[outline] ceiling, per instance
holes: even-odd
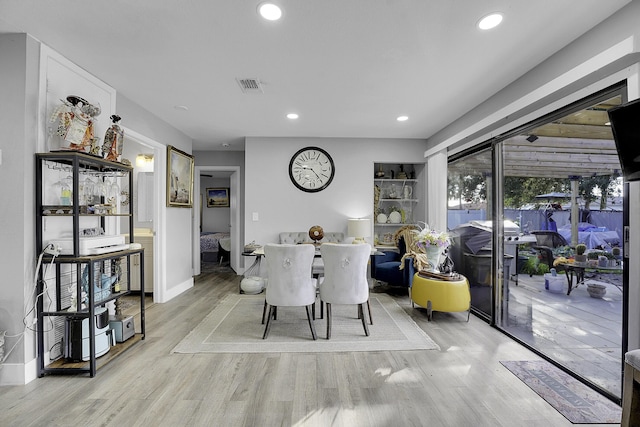
[[[467,112],[628,3],[630,0],[539,0],[535,1],[461,0],[440,1],[432,0],[277,0],[285,14],[279,22],[263,21],[256,12],[259,0],[216,0],[156,1],[0,0],[0,32],[27,32],[115,88],[121,94],[192,138],[194,150],[244,150],[244,137],[427,138]],[[494,30],[482,32],[474,26],[481,17],[496,10],[504,13],[504,22]],[[263,89],[258,93],[244,93],[236,79],[256,79]],[[284,116],[292,111],[300,115],[296,121]],[[400,114],[410,116],[406,122],[395,121]]]

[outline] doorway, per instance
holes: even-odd
[[[229,187],[228,191],[229,203],[228,212],[229,210],[229,235],[231,247],[229,252],[230,256],[229,262],[232,269],[241,275],[239,250],[240,244],[240,233],[239,229],[240,219],[240,210],[239,206],[240,194],[240,167],[236,166],[196,166],[194,176],[194,188],[198,190],[198,195],[194,197],[193,222],[192,230],[193,232],[193,265],[194,275],[199,275],[201,272],[201,258],[202,254],[200,244],[201,231],[219,231],[217,230],[204,230],[202,226],[202,217],[201,212],[207,208],[206,205],[207,201],[206,196],[199,191],[202,187],[203,175],[221,176],[228,177]]]
[[[154,302],[162,302],[165,284],[161,268],[162,263],[158,260],[164,259],[164,243],[162,245],[164,224],[164,199],[160,191],[163,186],[161,178],[164,174],[164,165],[166,161],[165,146],[133,130],[123,127],[125,136],[123,157],[130,160],[134,169],[134,197],[128,199],[130,209],[134,209],[134,230],[128,230],[128,224],[126,233],[135,232],[134,236],[141,236],[133,240],[148,245],[145,249],[145,253],[151,255],[145,262],[145,279],[146,283],[142,289],[146,293],[152,292]]]

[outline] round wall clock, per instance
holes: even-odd
[[[289,175],[291,180],[296,187],[303,191],[310,192],[317,192],[326,188],[332,181],[335,172],[334,163],[330,155],[323,149],[316,147],[305,147],[294,154],[289,165]]]

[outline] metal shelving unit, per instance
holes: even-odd
[[[37,285],[37,323],[38,375],[85,373],[95,377],[97,369],[145,337],[144,293],[140,292],[140,331],[131,338],[114,345],[113,332],[107,327],[101,327],[101,345],[108,339],[106,350],[97,355],[96,336],[97,322],[102,321],[106,304],[131,293],[132,257],[139,255],[140,263],[144,262],[144,249],[129,249],[134,237],[130,234],[128,244],[105,248],[105,253],[87,254],[81,247],[81,234],[86,230],[106,230],[117,218],[128,218],[129,228],[133,230],[133,212],[119,212],[119,201],[113,206],[106,193],[89,199],[82,194],[81,178],[85,178],[84,185],[92,178],[103,184],[109,180],[128,179],[129,191],[133,191],[132,167],[79,152],[64,151],[36,154],[36,243],[37,255],[44,267],[39,270]],[[49,240],[57,234],[71,239],[71,247],[64,254],[54,255],[58,248],[49,246]],[[59,187],[54,178],[64,175],[68,186],[59,198],[51,188]],[[70,352],[71,334],[73,329],[81,338]],[[140,283],[144,283],[144,269],[142,264],[139,270]],[[59,354],[52,355],[54,348],[59,345]],[[88,330],[85,338],[85,324]]]

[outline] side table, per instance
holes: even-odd
[[[412,307],[414,303],[422,307],[427,309],[428,320],[431,321],[432,317],[432,311],[451,312],[460,312],[467,311],[467,321],[469,320],[470,310],[471,307],[470,302],[471,299],[468,280],[461,274],[459,280],[443,280],[432,278],[425,278],[416,273],[414,276],[411,292]]]
[[[244,272],[243,276],[245,279],[256,276],[259,276],[260,270],[261,260],[264,255],[263,249],[261,248],[251,252],[244,252],[240,255],[245,256],[251,256],[255,257],[253,264]],[[242,281],[239,284],[239,293],[244,293],[241,287]]]

